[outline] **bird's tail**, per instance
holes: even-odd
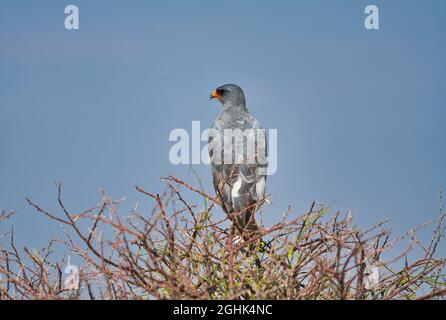
[[[254,212],[251,212],[247,214],[241,214],[235,215],[232,221],[243,241],[251,243],[248,245],[249,251],[254,252],[263,247],[262,243],[264,243],[261,237],[261,229],[257,223],[254,216]]]

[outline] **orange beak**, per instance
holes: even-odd
[[[211,100],[214,99],[220,100],[221,99],[221,95],[215,90],[213,91],[212,92],[210,98]]]

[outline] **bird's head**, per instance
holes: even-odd
[[[244,93],[242,89],[238,86],[233,84],[228,84],[220,87],[214,90],[211,94],[210,99],[216,99],[220,101],[224,106],[240,106],[245,107],[246,105]]]

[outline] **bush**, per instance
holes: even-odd
[[[444,268],[446,259],[437,256],[438,246],[445,239],[444,214],[442,209],[431,241],[424,246],[416,237],[417,228],[391,241],[390,231],[385,229],[386,220],[365,231],[358,230],[353,223],[351,214],[330,214],[326,208],[313,202],[308,212],[294,219],[289,212],[284,214],[281,221],[270,227],[263,227],[259,235],[247,241],[238,236],[227,219],[213,222],[213,213],[219,209],[219,200],[171,176],[163,179],[168,189],[161,195],[149,193],[140,187],[135,189],[156,202],[149,216],[140,212],[136,206],[126,218],[118,214],[119,202],[113,201],[104,193],[100,204],[79,214],[70,213],[61,199],[61,184],[57,185],[58,195],[57,199],[62,215],[54,215],[27,198],[28,203],[39,213],[61,224],[66,235],[66,239],[52,239],[44,250],[30,252],[26,247],[20,251],[15,247],[13,230],[0,237],[0,299],[416,299],[440,299],[446,296]],[[83,264],[79,268],[71,264],[65,255],[53,262],[53,248],[57,243]],[[183,196],[184,188],[197,193],[206,201],[203,208],[188,203]],[[396,250],[395,245],[407,239],[410,243],[402,253],[391,256]],[[409,254],[418,246],[422,253],[410,262]],[[0,216],[0,224],[13,214],[4,212]]]

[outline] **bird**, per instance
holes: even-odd
[[[266,132],[261,126],[258,120],[251,116],[248,110],[244,92],[237,84],[226,84],[212,91],[210,98],[220,101],[223,107],[220,114],[211,126],[208,143],[210,162],[212,170],[213,184],[215,191],[223,209],[233,223],[243,239],[247,240],[258,234],[260,229],[255,219],[255,212],[265,203],[265,196],[267,176],[267,153]]]

